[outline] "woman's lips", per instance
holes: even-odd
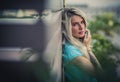
[[[79,34],[84,34],[84,31],[80,31]]]

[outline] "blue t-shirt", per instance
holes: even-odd
[[[79,56],[83,56],[82,52],[76,47],[69,43],[65,43],[63,46],[62,51],[62,57],[64,69],[64,75],[67,82],[96,82],[98,81],[94,78],[88,75],[88,74],[81,70],[73,64],[71,62],[75,57]]]

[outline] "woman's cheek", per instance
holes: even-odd
[[[72,32],[74,35],[77,31],[73,26],[72,31]]]

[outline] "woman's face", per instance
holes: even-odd
[[[72,35],[77,38],[80,39],[78,38],[83,38],[85,34],[86,29],[85,31],[86,27],[85,22],[83,18],[79,16],[75,15],[74,16],[73,15],[71,19],[72,31]]]

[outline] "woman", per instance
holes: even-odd
[[[90,42],[91,44],[91,36],[90,32],[87,27],[87,23],[85,14],[80,10],[76,8],[65,8],[62,15],[63,25],[62,29],[63,35],[63,45],[62,52],[63,64],[64,70],[65,82],[97,82],[97,80],[93,77],[96,75],[95,72],[97,70],[101,70],[101,67],[98,61],[92,52],[91,49]]]

